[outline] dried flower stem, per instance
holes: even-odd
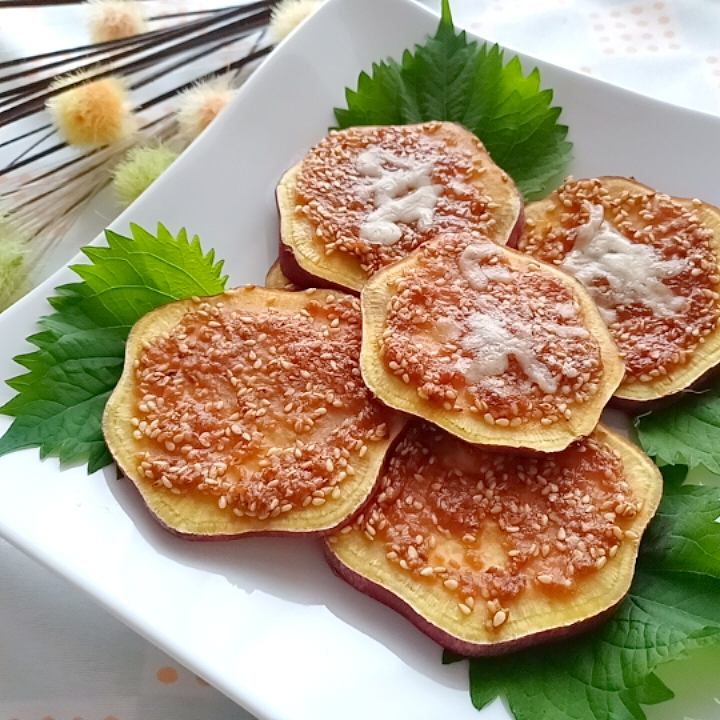
[[[82,79],[61,88],[48,89],[58,73],[28,83],[20,87],[0,92],[0,107],[8,108],[0,111],[0,127],[31,115],[43,109],[46,101],[51,97],[90,80],[98,80],[115,74],[126,76],[152,66],[170,57],[222,39],[239,39],[268,24],[270,17],[270,8],[275,4],[275,0],[262,0],[253,4],[234,8],[203,19],[186,23],[182,27],[148,33],[112,43],[123,43],[120,51],[104,59],[73,67],[72,72],[84,73]],[[8,77],[0,77],[0,82],[5,82]],[[130,44],[130,49],[121,49]],[[2,103],[4,97],[11,98]]]
[[[135,107],[135,112],[141,112],[169,99],[201,82],[241,69],[265,56],[271,51],[273,47],[269,46],[255,51],[238,60],[173,88]],[[0,177],[43,159],[67,147],[67,143],[62,142],[30,156],[25,157],[27,150],[21,155],[17,157],[7,166],[0,171]],[[54,134],[50,125],[45,125],[33,133],[41,129],[50,130],[43,138],[32,146],[33,148]],[[27,137],[31,133],[27,133],[22,137]]]
[[[51,52],[29,58],[0,63],[0,131],[19,120],[23,121],[22,132],[0,141],[0,149],[17,148],[17,154],[0,172],[0,209],[6,218],[29,239],[22,253],[23,273],[40,265],[41,259],[66,233],[86,204],[111,182],[113,171],[130,149],[160,142],[170,143],[179,152],[190,139],[181,135],[171,99],[201,82],[218,77],[235,75],[227,87],[236,87],[241,81],[241,74],[271,51],[272,47],[265,38],[272,9],[279,0],[261,0],[247,5],[158,16],[153,19],[181,19],[181,24],[110,42]],[[83,152],[62,142],[53,142],[55,129],[43,119],[46,101],[51,97],[81,84],[108,77],[124,77],[131,91],[140,90],[132,109],[141,124],[136,135],[109,146]],[[202,58],[210,57],[235,42],[243,42],[237,58],[168,89],[158,86],[158,92],[152,93],[152,84]],[[81,71],[88,73],[82,79],[70,81],[59,89],[49,87],[58,74]],[[62,4],[53,1],[15,3],[19,6]]]
[[[74,5],[83,3],[86,0],[0,0],[0,9],[4,8],[35,7],[47,7],[63,5]]]
[[[74,61],[96,56],[101,56],[117,49],[140,44],[147,44],[148,39],[153,39],[153,44],[165,34],[169,35],[186,31],[188,26],[181,28],[176,27],[162,28],[135,36],[103,42],[89,44],[72,48],[64,48],[44,53],[22,57],[0,62],[0,70],[24,65],[29,66],[14,75],[0,76],[0,83],[15,79],[19,79],[43,70],[54,69]],[[259,2],[254,5],[230,6],[154,16],[147,19],[149,22],[187,17],[187,18],[199,16],[205,18],[210,15],[216,15],[243,7],[250,10],[255,6],[272,6],[274,2]],[[64,57],[68,59],[38,67],[37,63],[44,60]]]

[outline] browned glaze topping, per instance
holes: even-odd
[[[636,381],[649,382],[672,371],[688,362],[696,349],[716,327],[719,315],[717,287],[720,280],[716,258],[711,245],[712,233],[702,226],[696,214],[683,207],[668,196],[650,191],[624,192],[612,198],[598,180],[567,181],[556,194],[550,222],[535,223],[532,218],[528,219],[525,234],[520,240],[519,249],[547,262],[561,265],[573,248],[576,228],[587,223],[591,205],[603,207],[605,220],[616,230],[634,243],[650,246],[660,261],[675,261],[679,270],[661,281],[674,295],[685,300],[675,312],[663,316],[641,303],[624,304],[617,308],[609,328],[625,359],[626,378]]]
[[[310,505],[319,506],[343,494],[343,481],[354,475],[353,460],[364,456],[370,445],[387,435],[386,410],[373,400],[361,380],[358,361],[362,333],[358,299],[330,295],[320,301],[308,300],[300,311],[249,308],[236,310],[219,301],[200,301],[173,332],[147,345],[135,365],[137,385],[134,437],[142,445],[137,457],[139,474],[177,494],[192,491],[217,497],[220,508],[231,508],[236,515],[264,519]]]
[[[528,586],[566,598],[584,579],[592,576],[615,556],[624,538],[636,537],[628,526],[640,508],[624,478],[623,462],[611,449],[589,436],[557,454],[533,456],[491,451],[463,442],[427,424],[417,424],[403,437],[393,454],[382,477],[378,495],[353,525],[370,540],[384,543],[387,560],[413,575],[418,582],[440,583],[458,598],[460,612],[467,615],[479,602],[487,605],[487,627],[500,627],[510,614],[513,601]]]
[[[407,254],[437,232],[477,227],[492,227],[491,211],[496,207],[481,191],[469,184],[484,172],[484,168],[474,165],[472,152],[458,146],[447,133],[441,133],[441,123],[427,123],[423,126],[358,128],[332,133],[313,148],[304,161],[297,182],[297,212],[307,218],[328,254],[338,251],[357,256],[365,272],[372,273]],[[392,222],[402,233],[398,240],[387,244],[368,242],[361,238],[361,229],[378,207],[376,203],[378,195],[384,193],[406,198],[423,188],[415,174],[425,172],[437,196],[433,202],[431,222],[423,222],[422,217]],[[371,170],[363,170],[362,159],[375,152],[375,161],[381,165],[382,178]],[[378,184],[390,181],[390,188],[379,188]]]
[[[582,316],[569,286],[532,263],[525,269],[511,267],[498,247],[477,235],[461,234],[441,236],[418,250],[417,262],[395,285],[381,344],[382,357],[387,370],[415,389],[419,397],[438,403],[447,411],[468,409],[490,424],[515,427],[531,420],[546,425],[571,417],[574,409],[597,394],[603,367],[598,343],[583,326]]]

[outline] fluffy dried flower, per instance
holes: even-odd
[[[124,206],[128,206],[148,188],[174,161],[178,156],[177,152],[165,145],[161,144],[151,147],[135,148],[129,152],[126,158],[114,170],[113,188],[119,203]]]
[[[272,34],[276,42],[283,40],[303,21],[315,12],[322,4],[321,0],[282,0],[273,11],[270,24]]]
[[[95,147],[111,144],[129,137],[134,131],[136,127],[126,82],[122,79],[111,77],[88,82],[51,97],[46,105],[56,128],[65,141],[72,145]],[[68,76],[58,80],[50,87],[54,90],[77,80],[82,76]]]
[[[177,117],[181,136],[188,141],[195,139],[212,121],[225,106],[234,94],[227,78],[220,78],[198,84],[180,96]]]
[[[98,43],[121,39],[146,32],[148,28],[144,10],[138,0],[89,0],[87,8],[88,14],[88,27],[92,41]]]
[[[7,215],[0,211],[0,310],[4,310],[27,291],[27,278],[28,270],[26,261],[30,239]]]

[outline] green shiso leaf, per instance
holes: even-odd
[[[646,453],[662,463],[686,465],[690,467],[704,466],[713,473],[720,474],[720,394],[716,391],[710,393],[691,396],[677,403],[665,410],[654,412],[636,419],[635,424],[639,443]]]
[[[73,270],[81,277],[93,293],[92,318],[131,325],[152,309],[172,301],[193,296],[208,296],[223,291],[225,279],[220,279],[223,262],[215,262],[213,250],[204,256],[197,236],[189,242],[185,230],[181,230],[176,239],[162,224],[158,226],[156,237],[136,225],[131,225],[132,239],[106,230],[107,247],[86,247],[84,252],[93,264],[72,266]]]
[[[361,73],[356,90],[346,89],[347,108],[334,110],[338,126],[344,128],[360,125],[412,124],[433,120],[459,122],[482,140],[495,162],[511,175],[526,200],[542,198],[560,178],[571,157],[572,144],[566,140],[568,128],[557,123],[561,110],[552,106],[552,90],[541,90],[538,69],[525,76],[517,57],[505,63],[503,52],[497,47],[468,41],[464,32],[455,32],[448,2],[444,0],[441,19],[436,34],[412,52],[406,51],[400,64],[392,59],[372,65],[372,75]]]
[[[720,517],[720,490],[716,487],[685,485],[678,487],[668,486],[667,481],[665,497],[643,540],[642,568],[646,570],[670,571],[703,575],[716,579],[720,578],[720,523],[714,521]]]
[[[670,483],[659,511],[644,539],[632,588],[613,618],[598,630],[571,640],[547,645],[500,658],[470,660],[471,699],[477,708],[482,708],[499,696],[505,698],[516,720],[640,720],[646,717],[641,706],[667,701],[674,695],[653,672],[661,664],[683,657],[693,650],[720,641],[720,526],[715,520],[720,514],[720,496],[716,489]]]
[[[132,325],[150,310],[172,301],[195,296],[215,295],[225,290],[226,277],[221,277],[222,263],[216,262],[212,251],[204,256],[197,237],[189,241],[184,230],[175,238],[160,224],[156,237],[133,224],[130,238],[106,231],[108,247],[88,247],[83,251],[93,264],[72,266],[83,281],[56,288],[56,295],[48,300],[56,312],[39,320],[40,331],[28,339],[38,350],[14,358],[27,372],[6,382],[18,393],[0,411],[15,418],[10,428],[0,440],[0,455],[31,447],[39,447],[41,457],[57,456],[63,464],[87,463],[89,473],[110,464],[111,458],[103,439],[101,423],[105,405],[122,372],[126,340]]]

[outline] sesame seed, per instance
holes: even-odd
[[[492,623],[495,628],[499,627],[501,625],[506,622],[507,618],[507,613],[503,610],[498,610],[493,617]]]

